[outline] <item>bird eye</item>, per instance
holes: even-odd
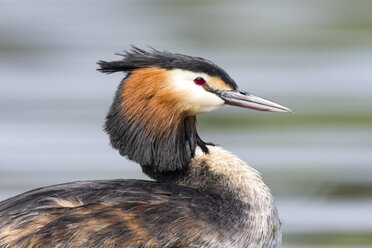
[[[204,85],[206,83],[205,79],[201,77],[198,77],[194,79],[194,83],[197,85]]]

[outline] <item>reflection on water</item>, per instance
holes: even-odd
[[[352,245],[371,246],[372,221],[370,211],[372,196],[372,115],[372,83],[372,29],[371,3],[367,1],[271,1],[267,2],[251,1],[201,1],[197,4],[192,1],[154,1],[150,3],[139,1],[95,1],[63,2],[38,0],[32,2],[6,1],[0,10],[0,200],[36,187],[76,180],[112,178],[145,178],[138,166],[122,158],[108,144],[108,139],[102,130],[103,120],[117,85],[123,75],[118,74],[107,76],[96,72],[95,62],[100,59],[118,59],[112,54],[135,44],[141,46],[151,45],[157,48],[197,55],[212,59],[225,68],[242,88],[290,107],[297,112],[292,115],[280,115],[230,109],[199,117],[199,123],[202,139],[219,144],[239,156],[260,171],[276,197],[283,222],[285,247],[317,247],[329,245],[355,247]]]

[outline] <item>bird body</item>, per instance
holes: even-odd
[[[177,246],[206,247],[249,247],[280,247],[281,239],[280,222],[273,198],[258,172],[230,153],[212,144],[202,141],[197,132],[195,115],[219,108],[226,104],[268,111],[287,112],[291,111],[282,106],[239,90],[233,80],[222,69],[205,59],[155,50],[149,52],[136,48],[125,54],[123,60],[111,62],[99,62],[101,71],[109,73],[119,71],[129,72],[117,89],[112,106],[106,118],[105,131],[109,134],[112,146],[123,155],[141,165],[143,172],[156,181],[129,180],[85,181],[57,185],[34,190],[0,202],[0,248],[17,247],[56,247],[60,248],[101,247],[172,247]]]
[[[6,212],[7,215],[0,218],[0,247],[152,247],[181,246],[208,247],[277,247],[280,243],[280,224],[273,200],[268,189],[262,182],[258,173],[235,156],[217,147],[208,147],[210,151],[207,156],[198,148],[196,154],[190,165],[190,173],[175,180],[172,184],[138,180],[83,181],[47,187],[31,191],[2,202],[0,212]],[[273,234],[268,237],[266,233]]]

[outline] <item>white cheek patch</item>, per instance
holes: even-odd
[[[197,114],[211,111],[219,108],[224,105],[224,101],[216,95],[207,91],[201,86],[194,83],[194,79],[198,77],[203,77],[207,83],[210,77],[206,74],[202,73],[196,73],[189,71],[179,69],[175,69],[171,71],[171,75],[170,84],[175,94],[179,95],[179,99],[191,114]]]

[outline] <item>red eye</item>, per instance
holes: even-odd
[[[207,82],[203,79],[205,78],[199,77],[198,77],[194,79],[194,83],[198,85],[203,85]]]

